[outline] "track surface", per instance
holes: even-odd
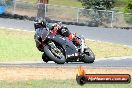
[[[15,62],[9,63],[11,62],[7,63],[9,62],[2,62],[0,63],[0,67],[43,67],[41,68],[46,67],[68,67],[75,68],[80,65],[81,65],[85,67],[127,67],[132,68],[132,63],[131,65],[132,61],[132,57],[123,57],[117,58],[117,57],[115,58],[109,58],[105,60],[97,60],[92,64],[85,64],[80,62],[76,62],[72,63],[71,62],[60,65],[56,64],[57,63],[51,62],[45,63],[41,61],[27,62]]]
[[[110,28],[98,28],[94,27],[80,26],[70,25],[66,25],[69,29],[71,32],[75,32],[79,35],[84,35],[85,38],[96,40],[109,42],[121,44],[126,45],[132,46],[132,30],[126,30],[118,29],[118,30]],[[34,30],[33,22],[31,21],[27,21],[27,20],[25,21],[21,20],[7,19],[0,18],[0,27],[4,27],[13,28],[22,29],[31,31],[35,31]]]
[[[119,29],[119,30],[107,28],[92,28],[84,26],[77,26],[71,25],[67,25],[68,28],[73,32],[75,32],[80,35],[81,34],[83,34],[85,37],[86,38],[102,41],[110,42],[115,43],[131,46],[132,46],[132,39],[131,34],[132,36],[132,30],[123,30]],[[0,63],[0,67],[31,67],[77,67],[79,65],[87,66],[98,67],[130,67],[131,69],[132,65],[132,57],[127,57],[119,58],[121,57],[112,59],[111,57],[111,59],[95,61],[96,62],[92,64],[76,63],[70,63],[62,65],[58,65],[52,62],[46,63],[45,63],[41,61],[37,62],[21,63]],[[32,31],[34,30],[33,26],[33,22],[29,21],[16,20],[12,19],[6,19],[0,18],[0,27],[13,28],[25,30]]]

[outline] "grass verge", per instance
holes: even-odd
[[[105,42],[93,41],[89,40],[91,41],[86,41],[86,45],[88,46],[92,49],[95,54],[97,58],[102,58],[117,57],[128,56],[132,56],[132,48],[118,44],[116,44]]]
[[[76,0],[49,0],[49,4],[57,5],[61,5],[68,6],[77,7],[81,8],[82,6],[81,2],[80,2]]]
[[[58,5],[70,6],[75,7],[80,7],[78,8],[82,7],[82,6],[81,2],[80,2],[76,0],[49,0],[49,4]],[[37,3],[39,1],[37,0],[24,0],[22,1],[33,3]]]
[[[0,87],[3,88],[130,88],[132,87],[132,83],[128,84],[86,84],[82,86],[78,85],[75,80],[31,80],[29,81],[12,82],[0,82]]]
[[[30,60],[28,61],[33,60],[40,60],[35,58],[41,58],[41,53],[39,52],[38,51],[35,44],[33,36],[35,34],[30,32],[17,31],[11,30],[1,29],[0,32],[0,61],[17,61],[26,60],[26,61]]]
[[[58,5],[60,5],[69,6],[82,8],[83,7],[81,2],[80,2],[77,0],[49,0],[49,4]],[[115,9],[120,11],[123,12],[124,12],[124,9],[127,4],[127,2],[130,0],[116,0],[115,3]],[[38,0],[24,0],[22,1],[33,3],[37,3]]]
[[[76,69],[78,68],[67,68],[63,67],[49,68],[26,68],[22,67],[21,69],[20,67],[2,68],[1,66],[0,71],[0,88],[130,88],[132,87],[132,83],[128,84],[86,84],[83,86],[78,85],[75,79],[78,70]],[[86,67],[85,69],[87,74],[121,74],[128,74],[132,75],[132,69],[128,68],[96,68],[92,68]],[[54,71],[54,75],[53,73]]]
[[[22,31],[18,31],[5,29],[0,29],[0,61],[33,61],[40,60],[41,58],[42,53],[37,50],[34,40],[33,35],[34,37],[34,33]],[[86,45],[88,45],[94,52],[96,56],[96,58],[114,57],[119,56],[128,56],[132,55],[132,48],[129,48],[129,47],[116,44],[102,42],[90,41],[86,41]]]

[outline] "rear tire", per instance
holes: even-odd
[[[84,63],[93,63],[95,59],[95,55],[94,54],[90,48],[86,48],[84,51],[84,58],[83,59]]]
[[[52,52],[50,49],[51,48],[47,45],[44,47],[44,51],[47,57],[54,61],[55,63],[60,64],[64,64],[65,62],[66,61],[64,53],[63,56],[60,58],[56,57]]]

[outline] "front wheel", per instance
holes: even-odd
[[[45,51],[46,56],[48,56],[48,58],[49,58],[55,62],[55,63],[60,64],[64,64],[66,60],[65,56],[63,52],[63,48],[59,46],[55,46],[53,49],[51,46],[46,45],[44,48],[44,53]]]
[[[43,53],[42,56],[42,60],[47,63],[47,62],[51,60],[44,54],[46,53]]]
[[[84,63],[93,63],[95,59],[95,55],[94,54],[90,48],[86,48],[84,51],[84,58],[83,59]]]

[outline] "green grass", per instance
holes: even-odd
[[[39,52],[38,51],[35,46],[35,43],[33,37],[33,33],[27,32],[14,31],[10,30],[2,29],[0,31],[0,61],[12,61],[17,60],[15,61],[28,60],[26,61],[31,60],[40,60],[37,58],[41,58],[41,53]]]
[[[58,5],[60,5],[69,6],[82,8],[83,7],[81,2],[80,2],[76,0],[49,0],[49,4]],[[116,1],[115,4],[115,9],[121,12],[124,12],[124,9],[127,4],[127,2],[130,0],[114,0]],[[38,0],[22,0],[24,1],[32,3],[37,3]]]
[[[81,2],[80,2],[76,0],[49,0],[49,4],[62,5],[69,6],[78,7],[82,7],[82,6]]]
[[[49,0],[49,4],[58,5],[70,6],[75,7],[82,7],[82,6],[81,2],[80,2],[76,0]],[[24,1],[32,3],[37,3],[37,0],[22,0]]]
[[[34,39],[34,33],[21,31],[10,30],[4,29],[0,29],[0,61],[32,61],[41,60],[41,56],[43,54],[37,50]],[[93,50],[95,54],[97,59],[100,58],[108,57],[123,56],[128,56],[132,55],[132,48],[131,48],[124,46],[116,44],[101,42],[90,41],[86,41],[86,44]]]
[[[128,84],[86,84],[82,86],[78,85],[75,80],[29,80],[31,81],[26,81],[12,82],[7,82],[1,81],[0,84],[0,88],[132,88],[132,83]]]
[[[128,1],[130,0],[116,0],[115,6],[118,7],[126,6]]]
[[[81,2],[80,2],[76,0],[49,0],[49,4],[58,5],[60,5],[69,6],[82,8],[83,7]],[[114,0],[116,1],[115,4],[115,9],[121,12],[124,12],[125,6],[126,8],[127,2],[130,0]],[[24,1],[32,3],[37,3],[38,0],[22,0]]]
[[[116,0],[115,7],[115,9],[121,12],[124,12],[126,5],[127,7],[127,2],[130,0]]]
[[[111,57],[116,57],[119,56],[117,57],[126,56],[132,56],[132,48],[127,47],[119,44],[116,44],[105,42],[89,41],[86,41],[86,45],[87,45],[92,49],[95,54],[97,58],[102,58],[102,57],[106,58]]]

